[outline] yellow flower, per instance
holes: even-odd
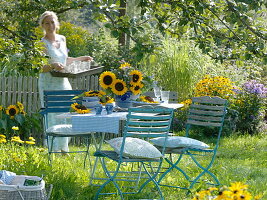
[[[143,84],[139,82],[139,83],[131,85],[130,89],[134,95],[140,94],[141,92],[141,87],[142,89],[144,85]]]
[[[23,112],[24,111],[24,107],[22,103],[18,101],[17,103],[17,107],[18,107],[20,112]]]
[[[106,71],[102,73],[101,74],[99,78],[100,86],[105,89],[110,88],[108,87],[112,87],[112,84],[113,86],[115,79],[116,81],[116,75],[112,72]]]
[[[13,159],[17,162],[22,162],[23,160],[18,157],[16,157]]]
[[[6,138],[6,136],[2,134],[0,134],[0,139],[5,138]]]
[[[88,109],[83,105],[77,103],[73,103],[72,105],[71,103],[71,112],[74,111],[78,113],[83,114],[91,112],[91,109]]]
[[[26,144],[35,144],[35,141],[25,141]]]
[[[16,130],[14,131],[19,130],[19,127],[15,126],[14,126],[13,125],[12,130]]]
[[[92,112],[91,111],[91,109],[77,109],[76,112],[80,114],[84,114]]]
[[[12,119],[14,119],[15,115],[19,113],[19,108],[18,110],[17,106],[13,105],[9,105],[7,109],[6,110],[6,114],[11,116],[9,117]]]
[[[140,98],[139,99],[144,102],[151,103],[158,103],[158,102],[153,100],[150,96],[140,96]]]
[[[4,109],[2,105],[0,105],[0,111],[2,111]]]
[[[234,182],[236,183],[231,183],[231,186],[229,188],[230,191],[234,194],[240,193],[242,190],[246,190],[248,186],[240,182]]]
[[[128,90],[126,86],[126,84],[123,80],[117,79],[114,81],[113,87],[111,89],[113,93],[117,95],[121,95],[125,94]]]
[[[15,136],[10,139],[12,140],[10,141],[19,143],[23,143],[25,142],[21,140],[19,136]]]
[[[99,103],[103,105],[105,105],[109,103],[113,103],[115,101],[114,98],[113,98],[109,96],[103,96],[102,98],[101,96]]]
[[[121,64],[119,68],[121,69],[130,68],[132,66],[128,63],[126,62],[122,64]]]
[[[5,135],[0,134],[0,143],[6,143],[7,142],[6,137]]]
[[[88,97],[92,97],[97,96],[95,97],[100,97],[104,95],[105,95],[107,94],[103,91],[102,90],[98,91],[94,90],[90,90],[90,91],[84,93],[85,96]]]
[[[29,137],[29,140],[34,141],[36,140],[32,137]]]
[[[129,75],[133,76],[132,77],[130,84],[133,85],[142,81],[143,77],[143,76],[141,72],[137,70],[132,70],[134,71],[131,71]]]

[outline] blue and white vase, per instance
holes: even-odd
[[[138,98],[140,96],[138,95],[133,95],[131,91],[127,91],[124,95],[119,95],[115,96],[116,107],[117,106],[123,108],[127,108],[132,107],[132,103],[131,100],[134,100]]]
[[[94,107],[96,115],[101,115],[102,113],[103,108],[102,104],[96,104]]]

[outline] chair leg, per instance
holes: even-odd
[[[193,187],[202,176],[206,173],[208,174],[214,179],[215,183],[208,183],[206,184],[215,185],[220,185],[220,183],[216,176],[211,172],[209,170],[211,167],[215,159],[215,154],[213,154],[211,161],[208,165],[207,167],[203,167],[190,152],[189,154],[190,156],[197,166],[203,170],[192,182],[189,187],[189,189],[192,189]]]
[[[146,182],[141,185],[139,190],[138,193],[140,193],[147,184],[152,181],[155,185],[159,193],[160,197],[161,200],[164,200],[164,197],[158,183],[155,179],[159,172],[162,164],[161,162],[160,165],[155,173],[152,169],[152,171],[153,175],[152,176],[143,162],[142,165],[146,173],[149,177],[149,178]],[[150,170],[151,169],[151,165],[149,165]]]
[[[87,137],[86,140],[87,140],[86,145],[87,143],[86,148],[86,152],[84,160],[84,169],[86,166],[86,162],[87,156],[89,158],[89,162],[91,166],[90,154],[89,153],[90,141],[90,137]]]
[[[160,183],[165,176],[171,171],[174,169],[176,169],[181,172],[188,182],[189,180],[190,182],[190,178],[186,173],[186,172],[182,170],[182,169],[178,167],[178,164],[181,160],[183,156],[183,154],[180,154],[176,162],[174,164],[172,160],[172,159],[165,158],[165,162],[166,160],[167,162],[170,166],[160,177],[157,182],[160,186],[164,186],[178,188],[183,189],[187,189],[189,188],[178,186],[173,186],[169,185],[161,184]]]
[[[123,196],[123,194],[118,184],[116,183],[115,178],[117,176],[119,169],[121,165],[121,163],[118,163],[117,169],[116,170],[113,175],[110,174],[105,164],[104,159],[105,158],[100,158],[102,165],[103,169],[105,173],[108,177],[108,180],[103,184],[101,186],[98,190],[95,197],[93,198],[96,200],[99,198],[99,195],[110,194],[114,194],[112,193],[102,193],[100,192],[104,189],[107,184],[112,183],[113,183],[117,190],[122,200],[124,199]]]
[[[52,160],[51,155],[53,144],[54,136],[50,136],[52,137],[51,140],[51,146],[49,140],[49,136],[48,135],[46,136],[47,140],[48,154],[48,162],[51,167],[52,165]]]

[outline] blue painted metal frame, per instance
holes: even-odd
[[[205,96],[201,97],[196,97],[192,98],[192,103],[190,107],[187,119],[186,130],[186,137],[189,137],[192,126],[213,127],[217,127],[217,138],[216,143],[213,149],[201,149],[185,148],[177,150],[178,149],[169,149],[166,153],[170,154],[170,158],[166,157],[165,160],[170,166],[160,177],[158,180],[159,185],[164,186],[176,188],[185,189],[189,192],[204,174],[209,174],[213,178],[213,182],[209,182],[206,184],[216,185],[220,185],[220,183],[216,176],[211,172],[209,171],[213,164],[215,159],[221,135],[228,102],[227,100],[217,97],[212,97]],[[166,175],[171,173],[170,172],[175,169],[178,170],[185,178],[190,183],[188,187],[177,186],[165,184],[160,184]],[[202,171],[198,176],[192,179],[183,169],[178,166],[184,155],[188,155],[193,161]],[[202,166],[196,157],[204,155],[200,153],[204,153],[206,158],[208,153],[211,157],[209,164],[206,167]],[[173,162],[172,154],[179,154],[177,161]]]
[[[123,139],[119,155],[114,151],[99,151],[94,154],[97,157],[99,157],[104,171],[107,176],[106,181],[102,184],[98,190],[94,199],[98,199],[100,195],[119,194],[121,199],[124,199],[123,194],[133,194],[140,193],[143,189],[148,183],[153,182],[159,193],[161,199],[164,199],[160,188],[155,178],[160,171],[162,165],[163,157],[154,159],[138,158],[127,158],[123,156],[123,151],[125,146],[125,142],[127,137],[136,137],[146,139],[157,137],[165,137],[166,142],[169,132],[173,116],[173,109],[161,107],[145,106],[140,107],[130,108],[129,107],[126,124],[123,134]],[[132,191],[128,192],[122,190],[118,183],[119,181],[117,177],[119,176],[121,167],[126,165],[127,163],[136,164],[140,167],[140,171],[143,167],[144,171],[137,173],[144,173],[147,180],[142,183],[137,189],[137,191]],[[111,172],[108,168],[111,167],[106,165],[106,160],[110,159],[117,163],[116,170]],[[106,193],[101,191],[111,182],[115,187],[117,192],[112,192]],[[128,177],[124,177],[123,181],[132,181],[133,176]],[[157,163],[157,170],[151,167],[152,163]],[[161,151],[162,155],[164,155],[165,147]],[[136,173],[133,171],[129,171],[130,175]],[[136,179],[140,179],[139,175]]]
[[[65,134],[53,132],[49,132],[45,131],[50,127],[48,127],[47,118],[48,113],[65,113],[69,112],[71,104],[75,102],[81,103],[81,99],[78,99],[74,101],[73,102],[72,98],[86,91],[87,90],[45,90],[44,93],[44,108],[42,108],[40,112],[43,116],[43,120],[45,133],[48,142],[48,138],[48,137],[52,137],[51,148],[49,145],[49,141],[48,143],[47,141],[48,149],[48,158],[50,165],[52,165],[52,161],[51,156],[52,153],[63,153],[61,152],[52,151],[53,144],[55,137],[83,137],[87,140],[86,143],[86,150],[84,151],[75,151],[63,152],[66,153],[85,153],[84,165],[85,167],[87,157],[89,157],[90,134],[88,133],[81,133]]]

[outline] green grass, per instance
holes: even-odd
[[[57,200],[63,199],[74,200],[78,200],[93,199],[94,195],[97,191],[97,187],[89,185],[89,162],[86,168],[83,167],[83,162],[84,154],[72,154],[69,156],[55,155],[52,167],[48,165],[47,156],[47,150],[32,146],[28,147],[6,144],[0,144],[0,169],[12,171],[18,174],[23,174],[40,176],[44,174],[44,179],[47,185],[53,184],[52,199]],[[217,157],[213,166],[212,171],[216,174],[222,185],[230,186],[230,183],[239,181],[249,185],[249,192],[253,195],[260,194],[264,195],[262,199],[267,199],[267,192],[266,188],[267,182],[267,135],[263,134],[256,136],[240,136],[234,135],[222,138]],[[165,199],[169,200],[176,199],[180,200],[187,199],[191,199],[192,195],[187,196],[185,190],[162,187]],[[140,194],[134,196],[129,194],[125,199],[147,199],[158,198],[151,185]],[[165,179],[171,181],[175,184],[185,184],[186,182],[181,178],[181,174],[174,172]],[[188,160],[184,160],[181,166],[183,166],[193,174],[196,172]],[[192,190],[192,194],[199,190],[207,189],[208,185],[200,183]],[[101,199],[120,199],[116,196],[108,196]],[[77,149],[77,147],[70,147],[73,149]],[[109,186],[106,190],[110,190]],[[93,153],[93,147],[91,153]]]

